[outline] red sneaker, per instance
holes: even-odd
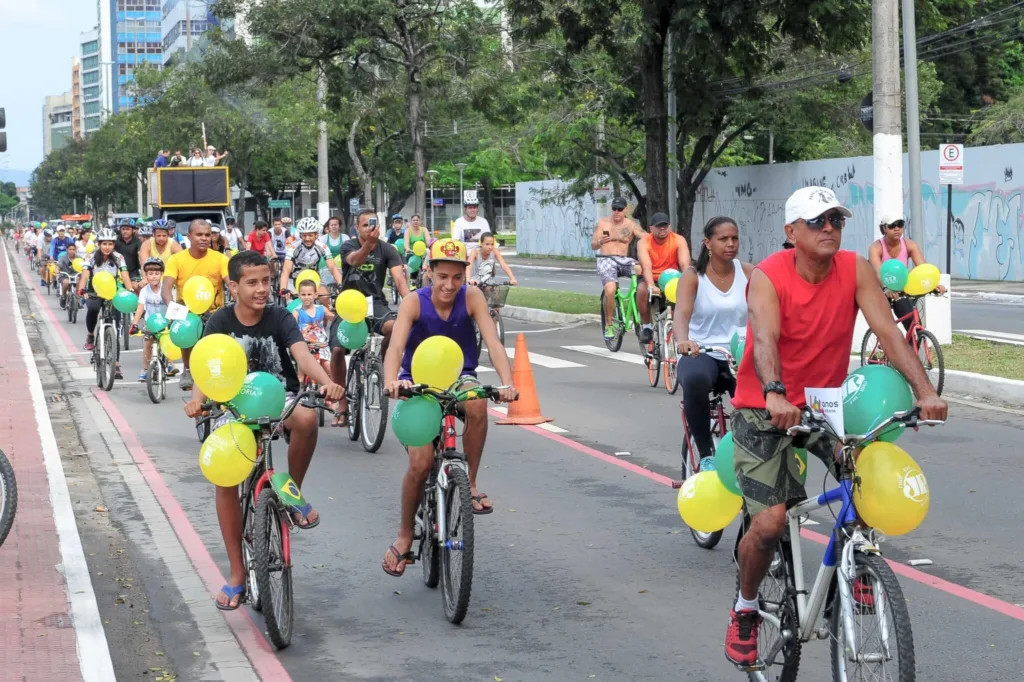
[[[730,619],[725,642],[725,655],[728,660],[739,667],[750,667],[756,665],[758,658],[758,652],[757,635],[761,620],[758,610],[742,610],[737,612],[733,609],[730,613]]]

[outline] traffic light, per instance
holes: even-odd
[[[4,108],[0,107],[0,153],[3,153],[7,151],[7,143],[6,132],[4,132],[6,121]]]

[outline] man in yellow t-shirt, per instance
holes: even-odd
[[[193,276],[203,276],[210,280],[214,290],[214,301],[208,313],[212,313],[224,305],[224,283],[228,277],[228,257],[222,253],[209,249],[212,233],[210,223],[203,219],[195,219],[189,225],[189,233],[190,248],[172,255],[167,261],[162,284],[162,296],[165,303],[169,304],[172,299],[172,289],[177,288],[177,302],[183,305],[182,293],[185,283]],[[193,384],[190,368],[191,349],[182,349],[184,369],[179,385],[183,391],[191,391]]]

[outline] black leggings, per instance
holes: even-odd
[[[705,353],[695,356],[679,356],[677,363],[678,381],[683,390],[683,407],[686,420],[701,458],[714,456],[711,436],[710,415],[710,394],[715,387],[720,374],[728,369],[727,361],[717,359]]]
[[[913,312],[916,303],[915,299],[902,297],[891,302],[891,307],[897,318],[901,318]],[[904,327],[908,332],[913,322],[913,317],[902,321]]]
[[[93,336],[104,301],[95,297],[88,297],[86,300],[86,323],[87,335]]]

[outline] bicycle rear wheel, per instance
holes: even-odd
[[[603,336],[604,342],[607,348],[612,352],[617,352],[621,347],[625,331],[625,326],[617,297],[613,301],[613,318],[609,321],[606,314],[605,309],[606,292],[602,290],[601,297],[601,318],[602,336],[607,326],[611,325],[614,329],[614,336],[610,338]]]
[[[757,635],[760,658],[756,668],[747,671],[749,681],[754,682],[796,682],[801,652],[801,643],[797,635],[799,628],[793,573],[793,561],[789,540],[784,539],[779,542],[773,564],[778,569],[768,571],[758,590],[759,611],[761,615],[761,623]],[[784,642],[781,634],[786,630],[793,636]],[[739,589],[739,579],[737,573],[737,593]]]
[[[910,618],[902,591],[894,573],[881,556],[854,552],[856,576],[849,586],[851,603],[844,605],[838,589],[832,605],[829,623],[831,639],[833,680],[892,680],[896,682],[913,682],[916,678],[914,644]],[[857,654],[854,661],[848,654],[846,638],[851,634],[855,644]],[[850,617],[849,625],[854,632],[846,633],[843,614],[844,609]],[[853,594],[859,581],[862,596],[859,602]],[[840,579],[838,571],[835,578]]]
[[[360,375],[362,371],[361,357],[354,353],[349,363],[346,383],[347,411],[348,423],[347,432],[350,440],[354,441],[360,438]]]
[[[921,328],[917,333],[918,355],[924,369],[935,372],[934,382],[937,394],[941,395],[944,384],[944,360],[941,347],[933,333]]]
[[[672,319],[667,321],[663,344],[663,351],[664,359],[663,363],[664,383],[666,390],[669,394],[675,394],[678,389],[678,378],[677,371],[678,351],[674,340],[673,325]]]
[[[4,452],[0,449],[0,546],[4,543],[12,527],[17,510],[18,498],[17,484],[13,468]]]
[[[422,567],[424,584],[430,588],[437,588],[440,578],[440,559],[437,535],[435,531],[435,497],[437,474],[436,462],[427,480],[426,488],[420,507],[420,516],[418,520],[422,522],[419,557]]]
[[[888,365],[889,361],[876,335],[869,329],[865,334],[862,341],[860,355],[861,366],[874,365]]]
[[[362,390],[360,398],[361,439],[364,450],[371,453],[378,451],[383,441],[386,432],[388,408],[388,397],[384,390],[384,383],[383,370],[380,360],[372,356],[367,359],[363,373]]]
[[[256,505],[253,544],[257,584],[268,637],[277,649],[283,649],[290,645],[292,635],[293,611],[291,568],[289,558],[285,554],[285,539],[289,531],[282,506],[272,489],[268,487],[261,491]]]
[[[448,467],[448,487],[445,492],[446,526],[441,532],[441,542],[438,548],[441,560],[441,581],[443,605],[447,620],[454,624],[460,624],[467,614],[471,594],[474,558],[474,534],[473,515],[468,474],[458,466],[441,464]]]
[[[684,437],[681,448],[683,475],[684,481],[699,472],[699,453],[691,451],[689,444],[690,440],[689,430],[684,428]],[[710,550],[717,546],[721,540],[724,530],[705,532],[690,528],[691,535],[696,544],[702,548]],[[713,432],[712,438],[715,449],[722,438]]]
[[[104,364],[103,385],[100,387],[109,392],[113,389],[115,374],[115,368],[117,360],[118,349],[115,329],[112,325],[106,324],[103,328],[102,343],[103,341],[103,351],[100,364]]]

